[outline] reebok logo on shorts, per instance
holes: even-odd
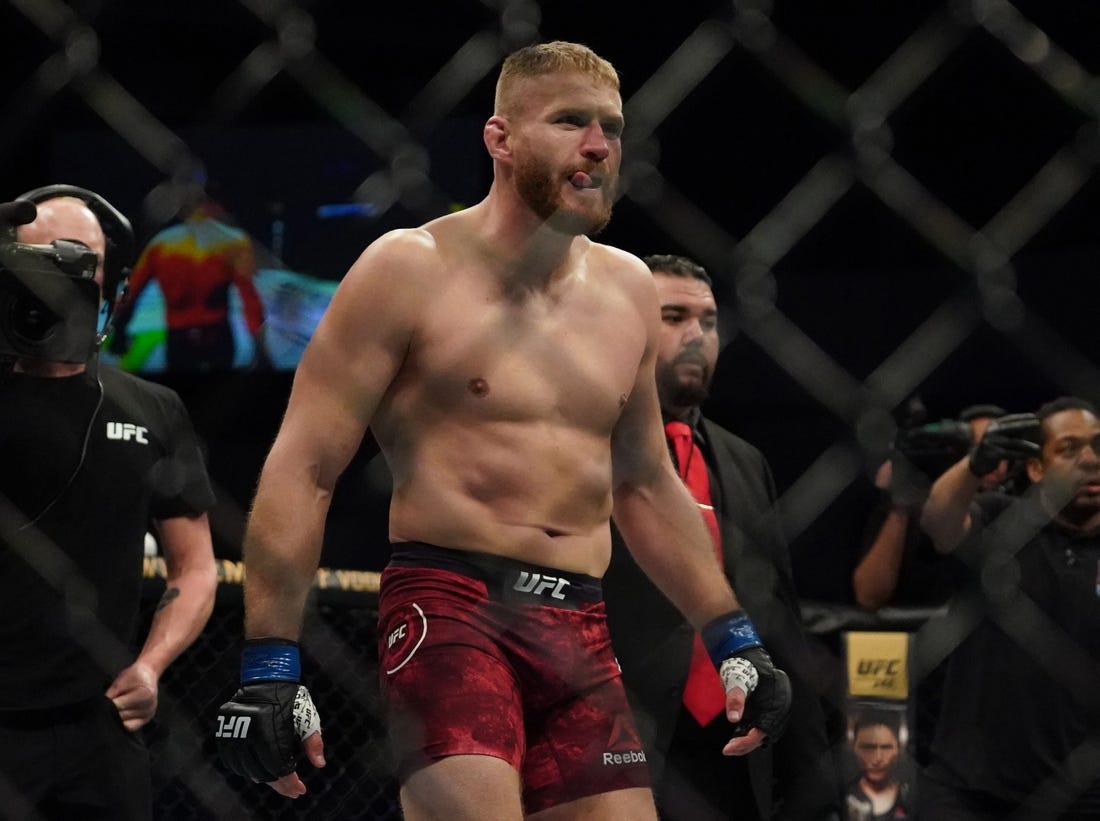
[[[634,746],[637,742],[633,733],[624,723],[624,717],[620,715],[615,715],[608,743],[608,749],[602,753],[602,765],[607,766],[614,766],[628,764],[644,764],[647,760],[644,751]]]
[[[606,751],[602,754],[602,762],[604,766],[614,765],[644,763],[647,761],[644,751],[638,750],[631,750],[623,753]]]
[[[633,747],[636,741],[632,734],[624,727],[622,715],[617,715],[614,720],[607,750],[602,753],[602,765],[607,766],[613,766],[635,764],[645,764],[647,760],[644,750]],[[626,749],[622,748],[631,745]]]

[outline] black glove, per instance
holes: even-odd
[[[258,782],[272,782],[294,771],[302,751],[302,740],[319,729],[319,717],[307,689],[297,681],[300,669],[297,644],[285,641],[260,640],[247,642],[242,663],[242,685],[233,698],[219,707],[215,740],[219,758],[228,770]]]
[[[1012,462],[1038,456],[1041,450],[1038,441],[1041,420],[1033,413],[1023,413],[1004,416],[993,420],[988,427],[980,441],[971,449],[969,457],[969,469],[975,476],[982,477],[995,470],[1003,459]]]
[[[792,703],[792,692],[788,676],[784,671],[775,667],[747,616],[741,611],[734,611],[709,623],[702,631],[703,642],[717,667],[725,690],[738,686],[747,692],[746,706],[741,720],[733,726],[733,735],[744,735],[754,726],[766,734],[765,745],[776,740],[786,728]]]
[[[720,673],[724,686],[731,679],[730,670],[736,659],[742,659],[750,663],[758,676],[757,683],[749,694],[741,721],[733,725],[733,736],[746,735],[752,727],[757,727],[767,735],[761,746],[766,746],[781,736],[787,725],[792,702],[792,691],[789,678],[783,670],[776,668],[767,652],[761,646],[744,650],[723,662]],[[742,686],[732,680],[729,685]]]
[[[922,506],[928,495],[933,480],[952,465],[968,454],[972,446],[971,428],[968,423],[954,420],[943,420],[936,422],[902,428],[898,430],[890,456],[892,480],[887,489],[894,506],[916,509]]]

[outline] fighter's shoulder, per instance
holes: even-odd
[[[415,268],[432,265],[439,252],[438,242],[433,232],[425,226],[414,228],[403,228],[390,230],[370,243],[353,266],[353,272],[356,268],[371,270],[377,266],[389,267],[393,264]]]
[[[590,261],[615,274],[623,277],[641,279],[645,281],[651,281],[651,274],[645,263],[636,255],[617,247],[601,243],[592,242],[588,251]]]
[[[344,292],[377,294],[388,292],[401,292],[408,296],[425,290],[429,283],[436,278],[441,265],[438,243],[432,232],[422,227],[391,230],[377,238],[364,250],[345,275],[339,289]]]
[[[637,256],[614,246],[597,243],[593,243],[588,251],[588,267],[598,269],[606,280],[623,290],[636,300],[656,304],[656,291],[652,275],[647,265]]]

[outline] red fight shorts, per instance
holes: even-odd
[[[491,755],[507,761],[520,773],[525,810],[531,813],[593,794],[650,785],[645,754],[631,716],[607,628],[600,579],[488,555],[442,548],[420,543],[398,543],[382,576],[378,636],[381,688],[388,727],[402,782],[414,771],[444,757],[463,754]]]

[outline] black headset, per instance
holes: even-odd
[[[104,234],[106,242],[105,256],[103,262],[104,274],[102,292],[106,310],[104,329],[97,334],[96,343],[100,346],[110,333],[114,310],[125,294],[125,284],[128,279],[136,248],[135,237],[129,220],[103,197],[87,189],[71,185],[55,184],[30,190],[16,198],[37,204],[60,197],[71,197],[81,200],[95,216]],[[28,522],[19,527],[20,531],[34,525],[61,499],[72,484],[84,463],[94,421],[103,402],[105,392],[96,367],[95,377],[100,390],[97,403],[88,421],[78,462],[67,482],[52,500]]]
[[[62,184],[55,184],[33,189],[20,195],[17,199],[29,201],[36,204],[59,197],[72,197],[83,201],[96,217],[106,238],[106,249],[104,261],[103,299],[106,304],[106,321],[97,341],[102,342],[109,332],[114,311],[124,295],[124,288],[134,261],[136,246],[135,236],[130,222],[123,214],[100,195],[80,187]]]

